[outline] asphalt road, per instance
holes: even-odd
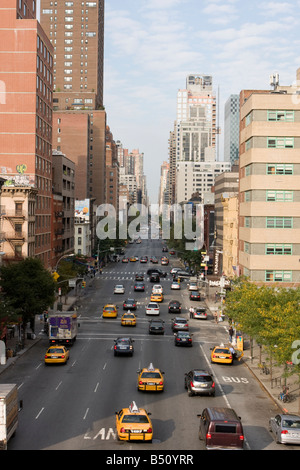
[[[176,452],[204,449],[203,443],[198,438],[199,414],[207,406],[226,406],[234,408],[242,419],[246,438],[245,449],[278,450],[284,449],[275,443],[268,429],[268,419],[279,411],[242,362],[230,366],[209,364],[210,348],[228,339],[227,333],[221,323],[216,326],[211,316],[206,321],[190,320],[190,330],[193,334],[193,348],[175,347],[170,322],[174,315],[168,313],[167,306],[170,300],[179,299],[184,307],[182,315],[188,317],[188,291],[184,282],[180,291],[170,291],[171,276],[161,280],[166,298],[160,308],[160,316],[165,322],[165,336],[148,335],[148,318],[145,314],[145,305],[149,302],[152,285],[146,278],[146,293],[132,291],[135,272],[146,272],[150,264],[117,262],[110,265],[86,290],[81,300],[79,336],[70,351],[70,360],[66,366],[45,366],[43,359],[49,343],[45,337],[19,359],[16,364],[1,375],[1,383],[18,383],[19,397],[23,402],[23,408],[19,415],[19,427],[15,436],[9,443],[8,450],[104,450],[113,452],[123,450],[171,451]],[[154,432],[152,444],[147,443],[119,442],[116,437],[115,412],[128,405],[133,401],[151,412]],[[216,382],[216,397],[189,397],[184,387],[184,373],[196,367],[212,371]],[[165,372],[165,390],[161,393],[137,391],[137,370],[151,362]],[[158,240],[143,240],[141,244],[128,245],[126,255],[149,255],[162,256],[162,242]],[[121,327],[122,302],[127,297],[134,297],[138,304],[137,314],[138,322],[136,327]],[[129,334],[134,340],[134,357],[113,357],[113,339]],[[110,301],[119,305],[119,319],[101,319],[102,307]],[[113,294],[114,284],[125,284],[126,296]],[[169,273],[172,266],[178,264],[178,259],[170,257],[170,266],[158,266]]]

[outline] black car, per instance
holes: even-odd
[[[153,264],[157,264],[158,262],[158,260],[154,255],[151,259],[151,261]]]
[[[144,275],[140,273],[137,273],[135,276],[135,280],[138,281],[144,281]]]
[[[212,374],[209,373],[200,369],[194,369],[185,374],[185,389],[187,389],[189,396],[200,394],[207,394],[215,396],[215,383]]]
[[[114,356],[120,355],[123,354],[127,354],[132,356],[134,352],[133,342],[135,341],[130,337],[119,337],[113,342],[115,342],[114,349]]]
[[[150,275],[150,282],[155,282],[155,283],[160,281],[160,277],[158,273],[154,273]]]
[[[162,250],[162,252],[168,252],[168,248],[167,247],[163,247]]]
[[[161,277],[166,277],[167,275],[167,273],[162,271],[158,268],[151,268],[153,269],[148,269],[147,271],[147,275],[151,276],[154,273],[158,274]]]
[[[136,310],[137,306],[136,300],[134,299],[126,299],[123,304],[123,310]]]
[[[174,333],[175,339],[175,346],[191,346],[193,345],[192,340],[192,335],[187,331],[177,331],[177,333]]]
[[[168,308],[168,312],[171,313],[180,313],[181,311],[181,304],[180,302],[176,300],[173,300],[169,302]]]
[[[145,286],[144,282],[136,282],[134,286],[134,291],[140,291],[144,292],[145,290]]]
[[[199,301],[201,300],[201,296],[199,292],[195,291],[191,291],[190,294],[189,298],[191,299],[189,300],[195,300]]]
[[[149,334],[164,334],[164,321],[159,319],[154,319],[149,322]]]

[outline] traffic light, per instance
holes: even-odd
[[[82,281],[82,288],[85,288],[86,286],[86,282],[84,281]]]

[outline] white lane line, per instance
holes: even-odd
[[[95,390],[94,388],[94,393],[96,393],[99,386],[99,381],[96,385]]]
[[[89,409],[88,407],[83,418],[83,420],[85,420],[89,411]]]
[[[58,389],[62,383],[62,380],[57,386],[55,390],[59,390]]]
[[[38,419],[42,412],[43,412],[44,408],[45,407],[43,407],[35,418],[36,419]]]

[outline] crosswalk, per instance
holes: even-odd
[[[144,280],[145,282],[150,280],[149,274],[148,276],[146,272],[137,271],[139,272],[125,271],[121,271],[119,272],[106,272],[108,273],[103,272],[102,275],[98,275],[98,280],[135,280],[135,275],[137,274],[142,275],[144,276]],[[171,276],[167,277],[161,277],[159,283],[167,281],[172,281],[172,280]]]

